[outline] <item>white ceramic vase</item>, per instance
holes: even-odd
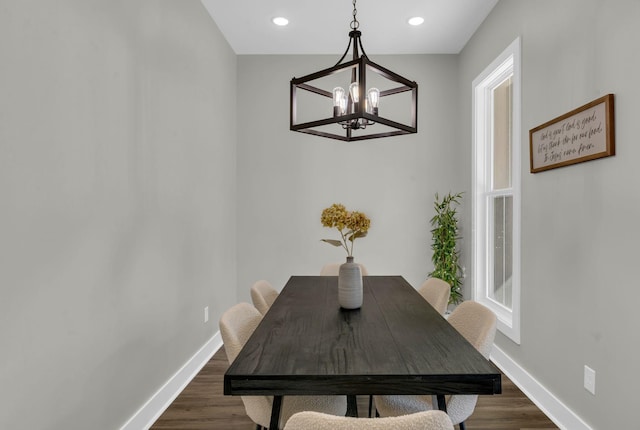
[[[354,257],[348,255],[347,262],[341,265],[339,269],[338,286],[338,298],[340,306],[345,309],[357,309],[361,307],[363,302],[363,284],[361,270],[359,265],[353,262]]]

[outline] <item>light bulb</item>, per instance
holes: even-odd
[[[378,108],[379,104],[380,92],[377,88],[370,88],[367,93],[367,97],[368,105],[374,115],[378,115]]]
[[[352,100],[355,104],[359,102],[359,87],[358,82],[352,82],[349,87],[349,91],[351,95]]]
[[[340,111],[340,115],[344,115],[346,113],[347,107],[347,98],[343,96],[340,101],[340,108],[339,106]]]
[[[337,87],[333,89],[333,108],[334,116],[340,116],[344,115],[346,108],[346,102],[345,91],[342,87]]]

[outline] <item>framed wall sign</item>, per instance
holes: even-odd
[[[530,130],[529,134],[530,142],[530,168],[532,173],[615,155],[614,94],[609,94],[602,97],[550,121]]]

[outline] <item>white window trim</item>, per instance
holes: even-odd
[[[521,84],[521,69],[520,38],[517,38],[472,82],[473,124],[473,174],[473,224],[472,228],[473,240],[473,296],[475,300],[485,305],[495,312],[498,318],[498,330],[520,345],[520,284],[521,262],[520,256],[521,244]],[[512,308],[510,309],[490,298],[487,293],[488,277],[483,263],[489,251],[483,233],[485,229],[477,226],[485,226],[489,208],[482,202],[485,186],[486,172],[490,165],[490,155],[486,149],[485,142],[491,138],[491,128],[486,126],[486,114],[491,108],[491,98],[487,96],[488,89],[505,79],[511,73],[513,73],[512,84],[513,94],[512,145],[513,243]]]

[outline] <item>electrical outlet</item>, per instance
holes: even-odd
[[[585,365],[584,368],[584,388],[588,391],[594,395],[595,395],[595,389],[596,375],[595,370],[591,369],[589,366]]]
[[[209,319],[209,309],[207,305],[204,309],[204,323],[207,323]]]

